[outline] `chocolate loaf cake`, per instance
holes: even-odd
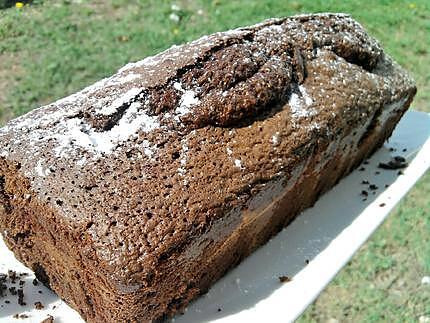
[[[316,14],[269,20],[253,26],[210,35],[181,46],[174,46],[158,55],[125,66],[114,75],[62,100],[35,110],[8,123],[0,132],[0,227],[4,240],[22,262],[35,271],[39,279],[49,286],[89,322],[135,322],[152,321],[175,314],[245,257],[279,231],[304,209],[313,205],[317,198],[384,143],[411,102],[416,91],[414,82],[349,15],[341,14]]]

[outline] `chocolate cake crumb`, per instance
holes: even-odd
[[[408,166],[408,164],[403,156],[395,156],[388,162],[387,163],[381,162],[378,165],[378,167],[383,169],[390,170],[402,169]]]
[[[362,190],[361,193],[362,196],[366,196],[367,197],[368,196],[368,192],[366,190]]]
[[[390,186],[387,184],[385,184],[385,188],[388,188]]]
[[[35,309],[40,310],[41,310],[45,307],[44,306],[40,301],[38,301],[34,303]]]
[[[43,293],[42,290],[38,290],[38,293],[41,294]]]
[[[13,318],[18,319],[24,319],[29,318],[29,315],[25,314],[15,314],[13,317]]]
[[[368,185],[370,183],[368,182],[370,181],[364,180],[360,183],[364,185]]]
[[[389,149],[390,152],[394,152],[395,150],[395,148],[391,147]]]
[[[370,190],[377,190],[378,188],[379,187],[374,184],[370,184],[369,187]]]
[[[7,304],[10,304],[10,301],[9,300],[5,300],[6,305]]]
[[[35,277],[32,282],[33,285],[36,286],[40,283],[38,281]]]
[[[383,207],[387,204],[384,203],[379,204],[380,207]]]
[[[283,283],[290,282],[292,279],[290,277],[286,276],[280,276],[278,277],[281,283]]]
[[[403,171],[401,170],[399,170],[397,174],[397,175],[401,176],[399,175],[404,175]]]
[[[17,273],[16,272],[12,270],[8,270],[8,275],[10,280],[12,284],[15,284],[16,282],[17,277]]]
[[[375,171],[375,175],[379,175],[381,173],[379,171]]]
[[[48,317],[42,321],[40,322],[43,323],[53,323],[54,321],[54,317],[50,315],[48,315]]]
[[[11,295],[15,295],[13,296],[17,295],[17,292],[16,287],[12,286],[14,287],[10,287],[9,289],[9,293],[10,291]]]
[[[365,167],[361,167],[357,170],[361,171],[365,171]]]
[[[24,306],[27,304],[24,301],[24,292],[22,288],[21,288],[17,290],[18,298],[18,304],[22,306]]]
[[[22,287],[25,283],[25,281],[21,280],[19,282],[20,287],[21,285]]]
[[[4,283],[0,282],[0,298],[6,296],[7,294],[7,287]]]
[[[220,312],[223,310],[220,308],[218,308],[217,311]]]
[[[402,152],[406,152],[407,150],[407,148],[402,149]]]
[[[310,260],[309,262],[309,259],[306,259],[305,262],[305,264],[309,264]]]
[[[395,156],[394,159],[395,161],[400,162],[406,162],[406,159],[402,156]]]
[[[362,201],[367,201],[367,198],[363,198],[365,199],[362,199]]]
[[[365,165],[368,165],[369,163],[370,162],[366,160],[362,163]]]

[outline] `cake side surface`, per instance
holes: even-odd
[[[349,15],[323,14],[270,20],[258,25],[207,36],[189,44],[173,47],[158,55],[124,67],[116,74],[76,94],[14,120],[0,131],[0,169],[2,209],[0,216],[0,224],[5,241],[24,263],[48,277],[51,287],[77,309],[88,321],[151,320],[180,309],[244,257],[278,231],[304,208],[313,205],[319,194],[328,189],[389,137],[396,123],[412,101],[416,89],[413,81]]]

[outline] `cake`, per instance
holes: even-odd
[[[155,56],[124,66],[116,74],[63,99],[32,111],[10,122],[0,130],[0,229],[6,243],[20,261],[34,270],[39,280],[51,288],[88,322],[150,322],[174,315],[252,252],[278,232],[384,143],[410,104],[416,92],[414,80],[384,52],[378,42],[367,34],[361,25],[345,14],[315,14],[268,20],[256,25],[214,34],[180,46],[174,46]]]

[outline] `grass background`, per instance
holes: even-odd
[[[380,40],[387,52],[414,75],[420,90],[413,105],[415,109],[430,112],[430,0],[412,1],[389,0],[371,1],[334,1],[226,0],[126,1],[122,0],[96,1],[33,1],[18,9],[13,1],[0,0],[0,123],[34,108],[70,94],[103,77],[110,75],[127,62],[138,60],[176,44],[191,40],[204,34],[254,23],[266,18],[308,12],[336,11],[350,13],[367,28],[370,33]],[[421,278],[430,273],[430,174],[427,174],[399,205],[380,229],[356,255],[300,319],[299,322],[322,321],[364,321],[368,322],[387,321],[430,321],[430,285],[421,285]],[[172,10],[172,4],[177,5],[181,10]],[[172,12],[179,18],[171,17]]]

